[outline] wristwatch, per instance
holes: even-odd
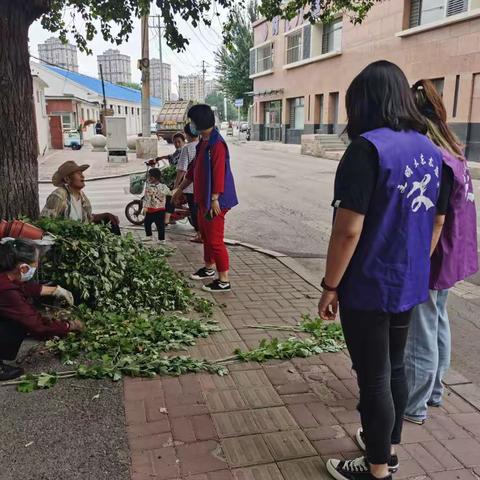
[[[337,287],[331,287],[325,283],[325,277],[323,277],[321,282],[321,286],[323,290],[330,292],[335,292],[337,291]]]

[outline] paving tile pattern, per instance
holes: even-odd
[[[205,374],[187,375],[178,378],[126,379],[124,386],[127,427],[131,452],[131,479],[137,480],[321,480],[330,478],[324,463],[330,456],[347,459],[360,454],[353,438],[361,420],[356,410],[358,390],[347,352],[286,361],[274,361],[264,364],[240,363],[230,366],[230,375],[222,377]],[[239,247],[231,247],[233,291],[220,297],[215,315],[223,331],[200,341],[188,353],[210,359],[226,358],[237,348],[255,347],[262,338],[273,338],[278,333],[251,328],[260,325],[295,325],[303,313],[315,314],[319,292],[274,258]],[[424,426],[405,425],[403,443],[398,449],[401,467],[394,479],[423,480],[480,480],[480,413],[477,409],[475,387],[460,375],[452,375],[444,404],[441,408],[431,409],[430,418]],[[200,247],[179,236],[175,242],[178,249],[169,261],[180,271],[188,273],[197,268],[201,253]],[[462,399],[462,391],[473,391],[472,403]]]

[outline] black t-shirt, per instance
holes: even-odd
[[[358,137],[350,143],[338,167],[335,179],[333,207],[341,207],[365,215],[368,209],[377,181],[379,166],[379,159],[376,147],[369,141],[363,137]],[[445,215],[448,209],[448,205],[453,183],[453,170],[443,163],[441,185],[436,207],[438,215]]]

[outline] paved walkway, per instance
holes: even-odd
[[[177,378],[126,379],[124,386],[127,429],[131,453],[131,480],[314,480],[329,479],[324,462],[329,457],[350,458],[360,454],[353,438],[359,423],[356,383],[347,354],[343,352],[287,361],[272,361],[264,364],[240,363],[230,367],[231,374],[225,377],[204,374],[188,375]],[[222,332],[201,340],[189,351],[194,355],[211,359],[227,357],[237,348],[255,347],[261,339],[280,332],[262,332],[248,326],[262,324],[294,325],[303,313],[315,314],[319,292],[275,258],[239,246],[231,247],[233,292],[219,297],[215,317],[221,323]],[[427,480],[478,480],[480,476],[480,411],[449,388],[442,408],[432,409],[426,426],[405,425],[403,443],[398,450],[401,466],[394,479]],[[202,247],[187,242],[188,238],[177,236],[173,239],[178,249],[171,261],[176,268],[188,274],[198,266]],[[462,389],[468,381],[459,375],[451,375],[450,382]]]

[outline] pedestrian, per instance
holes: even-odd
[[[171,191],[166,185],[162,183],[162,175],[160,169],[154,168],[148,171],[147,185],[146,186],[144,200],[144,209],[145,215],[144,224],[146,236],[143,242],[152,242],[152,225],[155,224],[157,229],[159,243],[165,243],[165,218],[166,196],[171,195]]]
[[[467,163],[459,140],[446,123],[446,111],[441,97],[436,90],[432,82],[428,80],[419,80],[412,88],[417,106],[426,119],[429,137],[443,150],[443,170],[448,173],[450,194],[443,210],[437,220],[432,242],[432,252],[428,300],[414,308],[405,353],[406,374],[409,388],[409,397],[404,417],[408,421],[418,424],[423,424],[427,417],[428,406],[440,406],[442,402],[443,387],[442,380],[450,365],[451,349],[451,338],[447,307],[448,290],[457,283],[478,271],[476,212],[472,182]]]
[[[98,119],[95,125],[95,132],[98,136],[98,134],[103,134],[103,126],[99,119]]]
[[[82,331],[84,327],[80,320],[64,321],[54,321],[41,315],[36,308],[32,305],[31,300],[45,296],[51,296],[63,299],[70,305],[74,304],[72,293],[59,286],[47,286],[31,282],[39,263],[39,252],[35,243],[29,240],[15,239],[0,244],[0,381],[11,380],[24,374],[23,369],[4,363],[5,360],[11,361],[15,359],[23,341],[28,334],[40,340],[66,336],[69,332]]]
[[[198,135],[193,135],[190,128],[190,124],[188,123],[184,126],[184,131],[187,141],[181,151],[177,167],[177,176],[175,184],[175,189],[181,184],[184,179],[189,167],[194,160],[196,155],[196,150],[198,143]],[[203,243],[199,232],[197,216],[197,206],[194,200],[194,196],[193,183],[184,189],[184,194],[189,208],[191,221],[196,233],[195,237],[190,240],[196,243]]]
[[[116,235],[120,235],[119,218],[111,213],[94,214],[89,200],[83,191],[85,187],[85,178],[83,173],[90,165],[79,165],[72,161],[67,161],[61,165],[52,177],[52,182],[56,189],[47,198],[46,203],[41,212],[41,216],[44,217],[67,219],[88,223],[104,224],[109,226],[110,230]]]
[[[204,266],[190,276],[192,280],[215,279],[215,267],[218,272],[218,279],[202,287],[208,292],[227,292],[231,290],[231,286],[229,278],[229,256],[224,241],[225,218],[228,211],[238,204],[233,175],[231,170],[228,146],[215,125],[215,117],[211,107],[205,104],[199,104],[192,107],[187,114],[190,120],[190,129],[193,135],[200,134],[200,138],[195,159],[191,164],[185,178],[179,186],[174,195],[174,202],[183,194],[183,190],[193,182],[194,188],[194,199],[198,206],[198,220],[200,233],[203,240],[204,252]]]
[[[159,160],[168,159],[170,166],[177,167],[180,157],[182,149],[185,144],[185,135],[181,132],[176,132],[173,137],[173,141],[175,148],[174,154],[165,155],[156,158],[157,162]],[[166,225],[175,224],[176,222],[171,222],[170,219],[171,215],[175,212],[175,206],[170,195],[166,199],[166,208],[165,223]],[[174,182],[172,185],[168,185],[172,190],[174,187]]]
[[[428,298],[428,274],[430,266],[430,246],[441,179],[442,156],[440,150],[424,135],[427,131],[426,122],[417,109],[405,75],[398,66],[386,61],[369,64],[353,81],[346,92],[347,130],[351,142],[338,166],[335,181],[333,203],[335,214],[327,257],[325,277],[322,281],[323,292],[319,304],[320,318],[334,321],[339,306],[345,339],[357,377],[360,395],[359,406],[362,426],[355,435],[360,448],[366,451],[366,456],[346,461],[331,459],[327,462],[328,472],[337,480],[392,479],[391,474],[399,468],[395,447],[401,439],[403,417],[408,395],[403,358],[412,308]]]

